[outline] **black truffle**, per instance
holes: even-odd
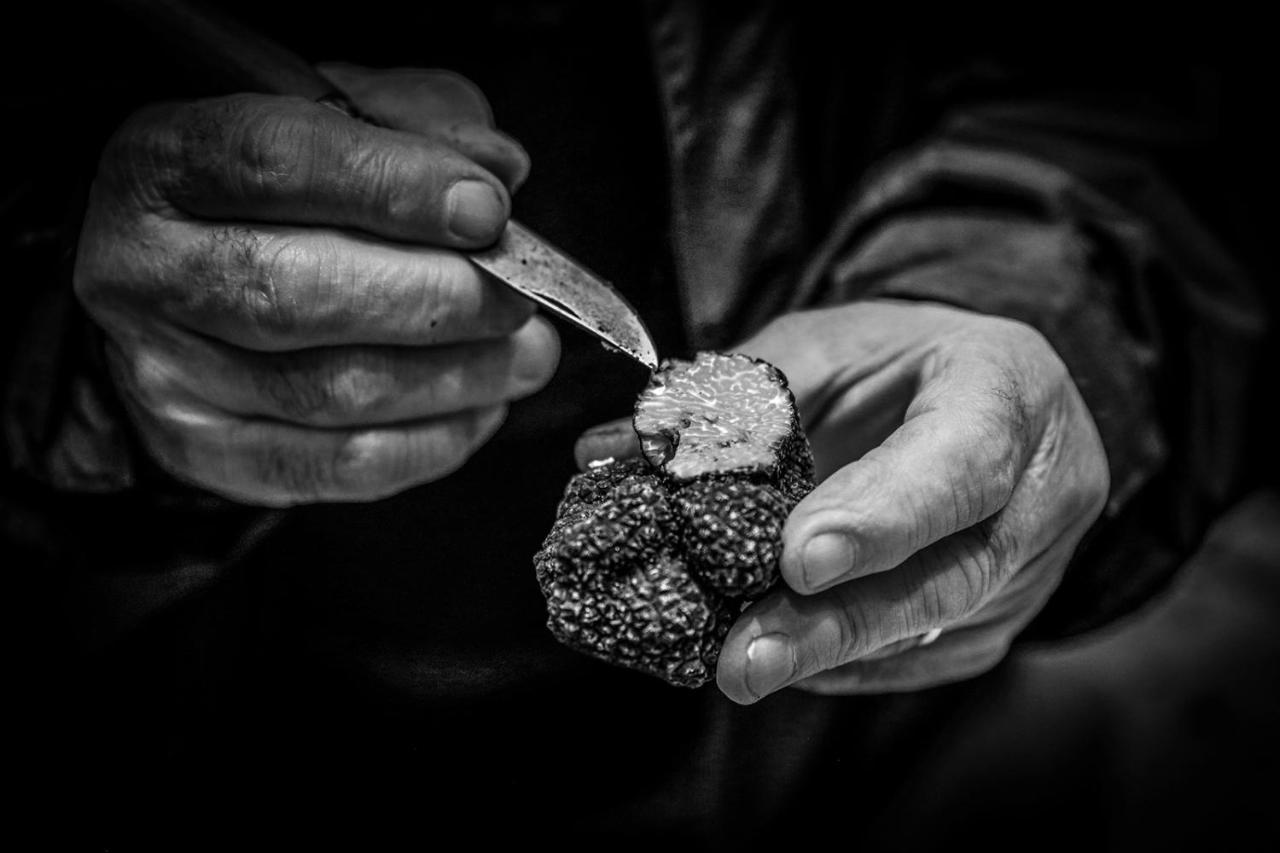
[[[645,454],[642,458],[608,462],[570,479],[551,531],[534,560],[537,579],[547,602],[549,631],[564,644],[609,662],[637,669],[677,685],[697,687],[712,679],[722,642],[736,616],[777,582],[782,528],[791,509],[813,486],[813,460],[784,375],[770,364],[738,354],[700,353],[693,361],[665,361],[637,401],[634,424]]]

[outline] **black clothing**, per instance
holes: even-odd
[[[6,197],[3,224],[18,281],[9,322],[20,346],[7,353],[5,546],[25,577],[19,598],[37,608],[26,630],[45,693],[35,749],[52,772],[36,785],[93,816],[84,836],[112,841],[231,838],[265,818],[286,838],[423,827],[425,837],[463,826],[479,839],[674,840],[750,847],[843,831],[851,841],[938,840],[913,809],[970,833],[1007,815],[1007,794],[1032,764],[983,771],[1007,748],[983,717],[1013,713],[1025,725],[1008,742],[1033,743],[1042,724],[1080,727],[1060,736],[1092,756],[1109,756],[1105,723],[1035,704],[1062,689],[1056,677],[1107,644],[1088,634],[1083,648],[1047,653],[1029,645],[987,677],[915,694],[864,698],[784,692],[750,708],[735,707],[711,688],[688,693],[575,655],[550,639],[530,562],[572,468],[571,442],[583,428],[626,413],[645,376],[564,326],[565,358],[550,388],[515,406],[505,428],[456,475],[375,504],[306,506],[280,513],[241,508],[168,479],[149,464],[94,369],[94,339],[58,274],[58,219],[74,189],[51,193],[25,173]],[[1227,134],[1249,129],[1229,88],[1242,69],[1183,60],[1177,43],[1140,52],[1117,36],[1089,50],[1023,50],[980,28],[859,40],[846,18],[771,4],[622,6],[570,2],[470,4],[443,9],[369,5],[342,23],[308,19],[291,4],[253,12],[253,23],[316,59],[452,67],[479,83],[502,125],[532,152],[535,172],[516,200],[516,215],[614,279],[653,327],[664,356],[729,345],[784,310],[879,295],[936,300],[1026,320],[1041,329],[1066,360],[1103,434],[1115,484],[1109,510],[1028,638],[1056,639],[1111,624],[1153,598],[1222,509],[1263,478],[1247,438],[1265,299],[1241,260],[1247,194],[1222,192],[1213,175],[1238,169]],[[146,41],[118,27],[85,55],[124,54],[123,80],[98,79],[101,128],[84,132],[66,182],[91,175],[93,151],[129,106],[200,90],[193,77],[153,75],[154,63],[120,48]],[[990,831],[1010,837],[1053,813],[1055,797],[1085,812],[1073,829],[1130,838],[1130,824],[1083,795],[1092,779],[1050,772],[1025,783],[1032,801]],[[1271,540],[1218,561],[1257,569],[1277,556]],[[1275,515],[1266,497],[1245,515],[1254,531]],[[30,112],[60,128],[57,111],[35,97]],[[1090,686],[1124,698],[1128,685]]]

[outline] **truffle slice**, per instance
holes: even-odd
[[[812,487],[813,463],[792,396],[782,372],[766,362],[739,354],[701,353],[693,361],[671,360],[663,363],[637,401],[633,422],[647,460],[677,484],[704,476],[729,474],[758,478],[778,486],[797,502]]]
[[[609,662],[643,671],[677,685],[697,687],[713,678],[721,644],[736,616],[777,582],[782,528],[791,509],[813,486],[813,462],[784,376],[772,365],[740,355],[702,353],[693,361],[665,361],[637,402],[634,422],[645,456],[599,465],[570,479],[551,530],[534,560],[537,579],[547,602],[549,631],[566,645]]]

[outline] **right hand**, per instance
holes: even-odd
[[[528,172],[528,158],[517,144],[493,128],[488,106],[475,88],[457,76],[423,71],[372,72],[344,65],[326,69],[376,121],[404,130],[373,126],[301,98],[243,95],[149,107],[136,114],[116,133],[103,154],[80,237],[75,272],[76,294],[105,334],[110,371],[132,420],[153,457],[175,476],[237,500],[264,505],[375,499],[451,473],[498,429],[510,401],[542,388],[554,372],[559,351],[555,332],[527,300],[482,275],[459,251],[492,243],[510,215],[510,193]]]

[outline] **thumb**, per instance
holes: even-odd
[[[492,110],[480,89],[465,77],[449,71],[434,69],[373,69],[347,63],[330,62],[317,65],[318,70],[353,101],[363,114],[385,127],[408,131],[448,145],[488,169],[513,193],[528,179],[530,160],[523,147],[511,137],[495,128]]]

